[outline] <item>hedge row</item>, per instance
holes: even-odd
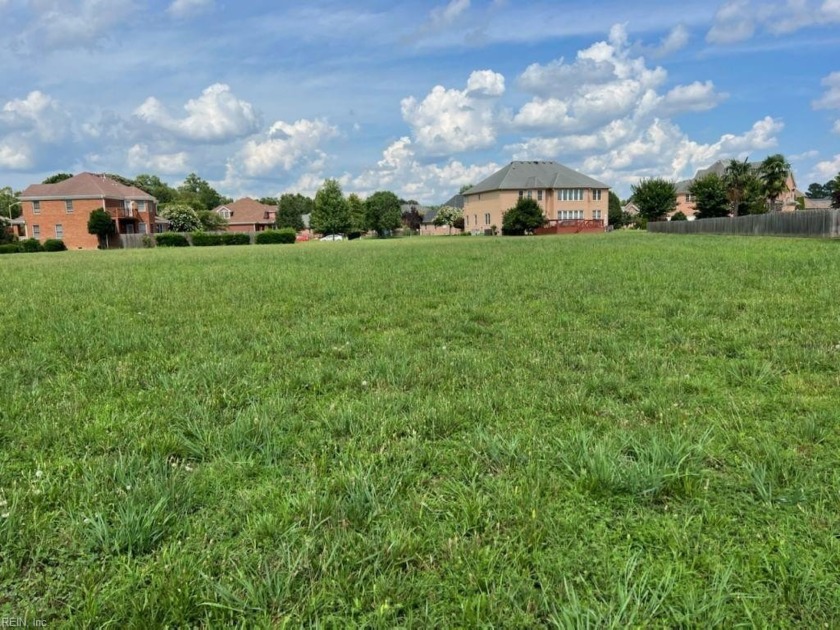
[[[0,245],[0,254],[28,253],[65,251],[68,249],[62,239],[47,239],[43,244],[36,239],[32,238],[21,241]]]
[[[296,233],[294,229],[290,228],[284,228],[277,230],[269,230],[257,233],[256,238],[256,244],[293,244],[296,240]]]
[[[189,242],[183,234],[172,232],[166,232],[155,235],[155,240],[158,247],[189,247]]]
[[[236,232],[216,233],[194,232],[192,235],[192,245],[197,247],[206,246],[248,245],[250,244],[250,236],[246,233]]]

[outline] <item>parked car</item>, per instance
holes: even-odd
[[[344,236],[340,234],[329,234],[331,235],[327,235],[320,238],[320,241],[340,241],[344,240]]]

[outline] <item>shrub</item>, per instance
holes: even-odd
[[[242,232],[232,232],[221,234],[221,245],[250,245],[251,243],[250,234]]]
[[[45,251],[50,252],[66,251],[68,249],[62,239],[48,239],[44,242],[43,247]]]
[[[183,234],[172,232],[164,232],[155,236],[156,245],[160,247],[185,247],[189,246],[189,242]]]
[[[278,230],[270,230],[258,233],[256,236],[256,244],[291,244],[296,242],[296,233],[294,229],[290,228],[282,228]]]
[[[9,243],[0,245],[0,255],[5,254],[21,253],[20,243]]]
[[[197,247],[208,246],[239,245],[246,245],[250,244],[250,235],[246,233],[216,233],[194,232],[192,235],[192,244]]]
[[[196,247],[213,246],[218,246],[222,244],[221,242],[220,235],[203,232],[193,232],[191,235],[192,245]]]
[[[40,252],[44,251],[44,248],[40,242],[37,239],[31,238],[20,242],[20,251],[27,253],[31,253]]]
[[[546,219],[541,208],[535,199],[523,198],[519,199],[514,207],[507,210],[503,215],[502,230],[502,235],[522,235],[530,233],[545,224]]]
[[[678,211],[671,217],[671,221],[687,221],[687,217],[682,211]]]
[[[154,247],[155,243],[153,237],[147,234],[142,237],[141,241],[144,248],[150,248]]]

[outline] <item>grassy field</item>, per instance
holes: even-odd
[[[752,626],[839,627],[840,604],[840,243],[811,240],[635,234],[520,239],[440,238],[272,246],[19,255],[0,258],[2,301],[0,373],[0,616],[74,625],[154,626],[299,624],[395,626]]]

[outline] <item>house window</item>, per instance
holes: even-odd
[[[465,215],[465,227],[468,227],[469,225],[469,220],[468,216]]]
[[[543,192],[544,191],[541,190],[537,191],[537,199],[538,201],[542,201],[543,199]]]
[[[524,195],[524,191],[522,190],[521,189],[518,193],[518,197],[519,199],[523,199]]]
[[[563,220],[579,220],[584,218],[584,210],[562,210],[558,212],[558,219]]]
[[[41,208],[40,201],[33,201],[33,213],[37,215],[41,213]]]
[[[595,209],[597,210],[593,210],[593,219],[597,220],[601,220],[602,217],[601,212],[603,212],[599,209]]]
[[[220,214],[222,218],[226,219],[230,219],[232,215],[231,211],[227,208],[225,207],[220,210],[219,214]]]
[[[61,224],[56,224],[55,227],[55,238],[60,239],[64,238],[63,229],[63,225]]]
[[[147,211],[147,203],[145,200],[141,200],[137,202],[137,205],[138,211],[143,212]]]
[[[598,189],[592,191],[592,200],[597,201],[601,200],[602,196],[602,190]]]
[[[695,201],[695,197],[692,194],[688,193],[686,195],[686,202],[688,203],[692,203]]]
[[[147,232],[147,227],[145,223],[141,222],[138,226],[138,233],[141,234],[146,234]]]
[[[530,190],[528,191],[527,192],[527,197],[528,199],[532,199],[532,191]]]
[[[32,226],[33,234],[33,238],[40,240],[40,235],[41,237],[40,230],[40,226],[38,225],[34,225]]]
[[[491,220],[491,216],[490,213],[486,213],[485,216],[485,225],[490,225]]]
[[[478,222],[477,215],[474,215],[474,225],[477,226],[478,224]]]
[[[66,213],[73,213],[74,209],[72,200],[66,200],[65,203]]]
[[[583,200],[583,189],[558,189],[558,200],[565,201],[578,201]]]

